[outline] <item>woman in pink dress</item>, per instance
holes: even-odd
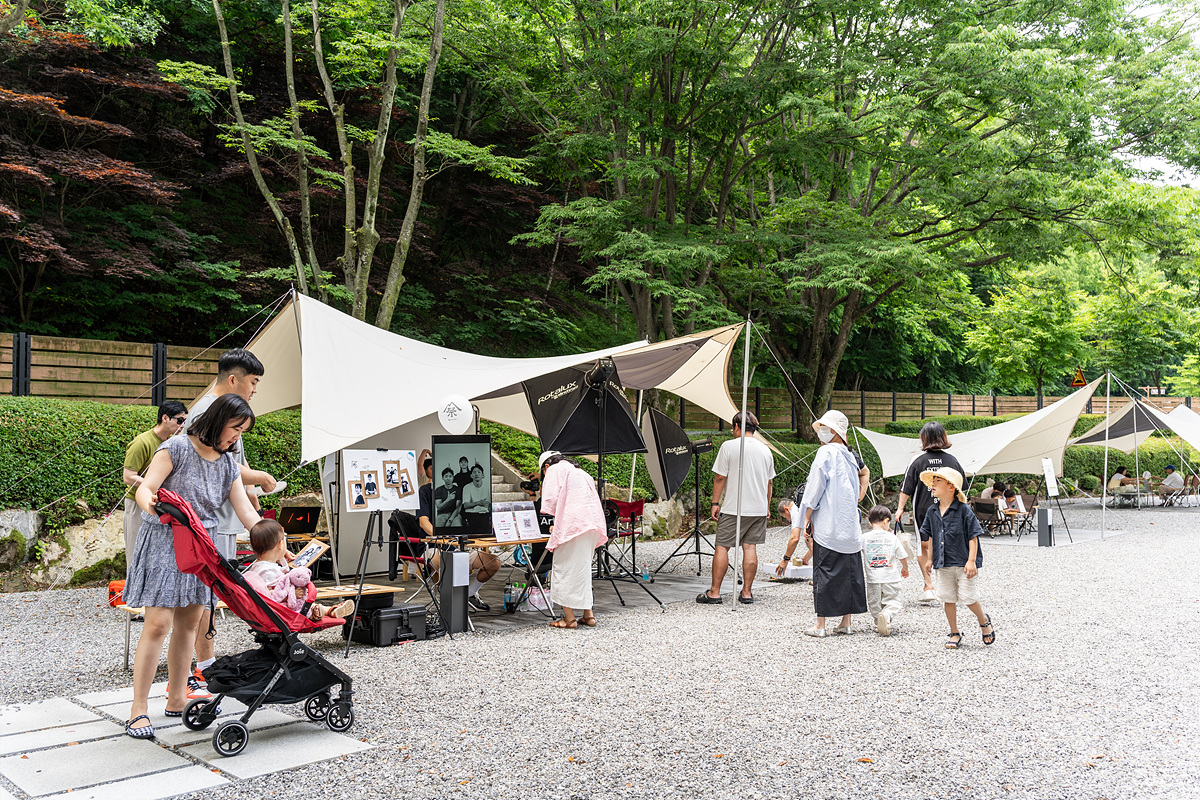
[[[541,454],[539,465],[543,477],[541,512],[555,517],[547,547],[554,555],[551,576],[551,601],[562,606],[563,618],[550,623],[553,628],[576,629],[579,621],[592,628],[597,624],[592,608],[591,566],[593,553],[607,538],[605,518],[593,478],[559,453],[551,451]],[[581,620],[575,618],[575,610],[581,611]]]

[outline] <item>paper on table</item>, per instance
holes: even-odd
[[[512,504],[518,536],[522,539],[538,538],[542,535],[538,522],[536,510],[533,501],[519,501]]]
[[[513,503],[492,503],[492,523],[493,531],[498,542],[506,542],[515,541],[520,538],[517,528],[517,524],[513,514]]]

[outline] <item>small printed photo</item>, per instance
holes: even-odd
[[[365,470],[360,472],[360,479],[363,489],[363,496],[367,499],[378,499],[380,495],[379,489],[377,481],[378,475],[375,470]]]
[[[399,461],[382,461],[382,467],[384,478],[384,487],[401,489],[400,478],[400,470]]]
[[[367,503],[363,491],[363,485],[361,480],[352,480],[348,482],[348,492],[349,508],[354,509],[363,509],[367,508]]]
[[[414,493],[416,489],[413,483],[410,475],[408,469],[399,469],[398,482],[396,488],[397,493],[400,498],[406,497]]]

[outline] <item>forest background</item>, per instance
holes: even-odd
[[[557,355],[645,337],[657,340],[750,317],[761,323],[772,351],[755,350],[755,385],[788,386],[797,402],[824,408],[833,388],[970,393],[1057,393],[1076,367],[1113,369],[1130,384],[1200,390],[1200,104],[1200,50],[1196,9],[1188,2],[1140,7],[1110,0],[913,1],[539,0],[311,0],[307,5],[235,0],[22,0],[0,7],[0,225],[0,330],[204,346],[216,341],[293,286],[383,328],[461,350],[500,355]]]

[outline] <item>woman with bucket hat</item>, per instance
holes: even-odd
[[[861,554],[862,536],[858,507],[859,485],[859,467],[854,455],[847,447],[848,419],[840,411],[830,410],[812,424],[822,444],[813,461],[798,512],[803,529],[812,528],[814,605],[817,618],[815,627],[806,631],[809,636],[822,637],[831,634],[847,634],[851,632],[851,614],[867,612],[865,585]],[[840,624],[830,632],[825,625],[827,617],[841,617]]]

